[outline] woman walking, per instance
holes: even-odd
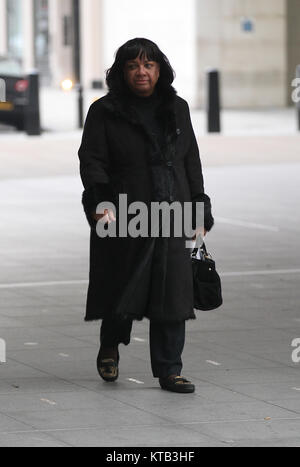
[[[116,381],[119,375],[119,344],[129,345],[133,321],[148,318],[150,322],[150,351],[153,376],[159,379],[160,387],[173,392],[192,393],[196,387],[182,375],[182,356],[185,340],[185,321],[195,318],[193,303],[193,282],[190,250],[186,248],[186,238],[184,234],[180,237],[174,235],[153,237],[116,235],[99,238],[96,228],[98,221],[110,225],[118,220],[121,211],[111,209],[110,202],[117,206],[120,194],[126,194],[128,205],[137,201],[142,202],[150,208],[153,203],[192,202],[194,208],[197,202],[204,202],[204,225],[194,225],[196,209],[193,209],[193,228],[205,235],[213,226],[210,198],[205,194],[199,151],[191,122],[188,104],[178,96],[173,86],[174,72],[168,60],[155,43],[149,40],[137,38],[126,43],[118,50],[114,64],[107,74],[108,94],[91,105],[85,125],[82,142],[79,152],[81,178],[84,186],[83,205],[91,230],[90,257],[90,279],[87,302],[86,321],[101,320],[100,347],[97,363],[98,373],[107,382]],[[97,207],[101,202],[104,208],[100,213]],[[172,228],[174,220],[172,215],[169,222]]]

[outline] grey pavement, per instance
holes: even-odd
[[[207,246],[215,258],[223,280],[224,306],[215,312],[198,312],[196,321],[189,322],[184,357],[184,375],[196,382],[195,395],[179,395],[162,391],[151,373],[148,339],[148,320],[135,324],[131,346],[121,347],[120,380],[112,386],[99,380],[95,362],[98,350],[99,323],[83,323],[88,274],[89,232],[80,204],[82,188],[78,175],[77,151],[80,140],[80,131],[47,132],[39,139],[13,133],[0,134],[1,151],[0,196],[1,209],[0,336],[7,343],[7,363],[0,365],[0,446],[112,446],[213,446],[217,447],[262,446],[300,446],[300,364],[292,361],[292,341],[300,336],[299,170],[300,166],[299,135],[286,132],[267,134],[232,134],[209,136],[198,133],[207,191],[213,199],[216,226],[207,238]]]

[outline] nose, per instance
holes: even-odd
[[[146,76],[146,71],[143,65],[141,65],[138,69],[138,76]]]

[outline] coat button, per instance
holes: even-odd
[[[167,161],[166,165],[169,167],[173,167],[173,162],[171,161]]]
[[[181,133],[181,131],[178,127],[176,130],[177,135],[180,135]]]

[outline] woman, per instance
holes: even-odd
[[[149,208],[155,203],[192,202],[194,209],[197,201],[204,203],[205,209],[204,225],[195,225],[196,208],[193,212],[193,228],[199,228],[203,235],[213,227],[210,198],[204,194],[203,176],[198,147],[192,126],[187,103],[179,97],[173,87],[174,73],[167,58],[153,41],[138,38],[125,43],[117,52],[115,62],[107,74],[108,94],[91,105],[85,125],[82,142],[79,152],[81,177],[85,190],[83,194],[83,204],[91,229],[90,260],[90,280],[87,303],[86,321],[103,320],[101,328],[101,344],[97,362],[99,374],[105,381],[112,382],[117,380],[119,373],[119,344],[129,345],[133,320],[150,319],[150,348],[153,376],[159,379],[161,388],[174,392],[191,393],[195,391],[195,386],[185,378],[181,377],[186,320],[195,319],[193,304],[193,282],[190,252],[186,247],[186,235],[177,238],[174,234],[144,237],[122,236],[100,238],[97,234],[97,222],[106,223],[107,228],[120,217],[120,208],[112,209],[110,203],[117,207],[120,194],[126,194],[128,204],[138,201],[145,203]],[[97,210],[98,203],[102,203],[102,210]],[[175,224],[172,215],[168,223]]]

